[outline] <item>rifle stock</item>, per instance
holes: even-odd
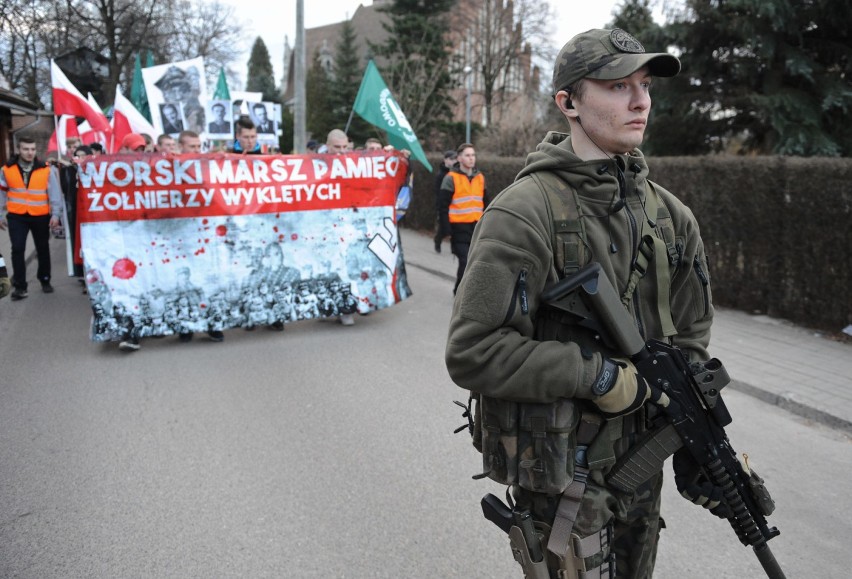
[[[784,574],[766,542],[780,533],[775,527],[769,528],[766,519],[775,506],[756,474],[744,469],[730,443],[724,429],[732,420],[719,391],[730,381],[722,364],[716,359],[692,366],[678,348],[656,340],[644,341],[631,315],[622,304],[614,288],[598,263],[593,263],[545,290],[542,295],[542,304],[573,316],[577,324],[597,332],[606,345],[631,359],[651,388],[665,391],[671,403],[659,413],[652,427],[629,454],[622,458],[606,478],[612,486],[628,491],[659,471],[665,460],[680,448],[684,448],[709,481],[720,488],[733,514],[728,520],[742,544],[752,547],[768,577],[772,579],[784,579]]]

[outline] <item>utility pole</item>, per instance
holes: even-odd
[[[305,44],[304,21],[304,0],[297,0],[296,21],[295,61],[294,114],[294,152],[299,155],[306,151],[306,97]]]
[[[465,142],[470,144],[471,140],[471,94],[472,68],[469,66],[465,66],[463,72],[465,75],[466,87],[465,110]]]

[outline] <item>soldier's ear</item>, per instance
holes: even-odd
[[[556,105],[565,116],[570,118],[574,118],[578,117],[578,113],[575,109],[569,92],[562,90],[557,92],[554,98]]]

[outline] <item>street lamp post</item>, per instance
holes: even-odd
[[[471,76],[472,68],[469,66],[464,66],[463,73],[465,74],[466,84],[465,113],[465,143],[471,143],[471,88],[472,74]]]

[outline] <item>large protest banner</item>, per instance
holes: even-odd
[[[81,244],[87,287],[93,309],[92,340],[101,341],[262,325],[372,311],[393,305],[409,295],[394,209],[396,193],[404,182],[408,162],[393,152],[367,154],[286,156],[186,155],[165,157],[153,154],[102,156],[79,164],[78,202]]]

